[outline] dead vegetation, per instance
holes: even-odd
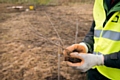
[[[0,80],[57,80],[58,78],[58,51],[58,47],[50,42],[51,41],[58,44],[59,43],[59,39],[56,34],[51,25],[45,14],[45,12],[48,14],[51,20],[54,24],[65,46],[72,45],[75,41],[76,21],[76,19],[78,19],[79,23],[78,29],[79,27],[78,36],[78,42],[80,42],[88,31],[91,24],[92,18],[92,5],[90,4],[73,5],[65,6],[48,6],[50,7],[44,6],[40,6],[34,11],[24,11],[20,12],[14,11],[12,12],[6,11],[5,6],[3,3],[4,8],[0,8],[1,14],[3,18],[0,18]],[[70,68],[66,64],[63,60],[64,60],[62,54],[60,57],[61,60],[60,65],[60,79],[63,80],[84,80],[85,78],[85,74],[81,74],[80,72]],[[47,37],[48,40],[46,40],[41,37]],[[40,34],[40,36],[39,37],[36,33]]]

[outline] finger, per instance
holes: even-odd
[[[65,56],[74,51],[75,49],[75,45],[74,45],[67,47],[63,52],[63,53]]]
[[[79,55],[85,54],[83,53],[74,52],[70,54],[70,57],[75,58],[81,59],[83,58]]]
[[[71,53],[70,56],[72,58],[80,59],[81,60],[80,63],[83,64],[84,63],[84,59],[79,55],[86,55],[83,53],[73,52],[75,53]],[[77,63],[78,63],[78,62],[77,61]]]
[[[66,48],[68,50],[71,52],[76,49],[76,44],[74,44]]]
[[[71,66],[72,67],[77,67],[82,65],[83,63],[84,62],[74,63],[67,61],[67,65]]]
[[[82,53],[80,52],[86,53],[86,48],[82,45],[76,45],[76,49],[78,50],[78,52]]]

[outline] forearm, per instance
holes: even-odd
[[[106,55],[104,55],[104,65],[108,67],[119,68],[120,70],[120,51],[112,54]],[[93,21],[92,25],[89,32],[88,33],[85,37],[83,41],[85,44],[86,42],[86,44],[88,48],[88,52],[91,53],[92,53],[94,45],[93,47],[94,43],[94,38],[93,40],[94,35],[94,32],[95,22]]]
[[[120,51],[112,54],[106,55],[104,55],[104,65],[108,67],[117,68],[119,68],[120,70]]]

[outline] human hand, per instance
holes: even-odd
[[[85,45],[78,44],[74,44],[68,47],[63,51],[63,55],[66,56],[73,52],[75,52],[82,53],[80,52],[84,53],[87,53],[87,50]]]
[[[71,52],[70,57],[75,58],[81,59],[81,62],[75,63],[73,63],[69,61],[67,61],[67,64],[72,67],[81,71],[81,72],[85,72],[94,66],[96,66],[97,64],[97,66],[105,64],[104,63],[104,59],[103,55],[99,55],[89,54],[80,53],[80,54],[76,52],[73,53],[72,54]]]
[[[87,46],[83,43],[81,44],[73,44],[73,45],[66,48],[63,52],[65,59],[65,61],[69,61],[73,63],[80,62],[81,62],[81,60],[76,58],[72,58],[70,57],[70,53],[75,52],[83,53],[87,53],[88,49],[87,51]]]

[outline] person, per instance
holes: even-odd
[[[93,10],[93,22],[91,27],[89,31],[85,37],[80,43],[69,46],[63,51],[63,55],[64,54],[66,58],[68,54],[68,51],[71,53],[69,54],[71,58],[76,58],[82,60],[79,62],[72,62],[68,60],[66,61],[69,66],[79,70],[82,72],[86,72],[87,74],[87,80],[120,80],[120,0],[95,0]]]

